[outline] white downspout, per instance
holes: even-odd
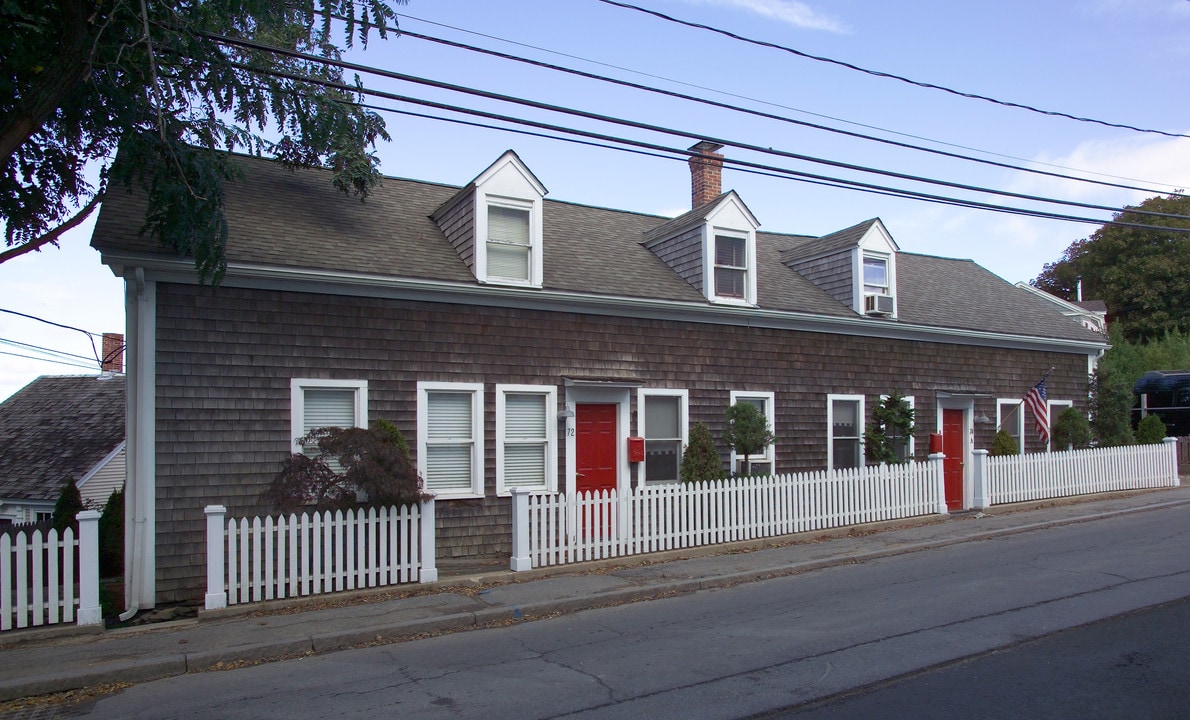
[[[129,446],[128,483],[126,489],[126,517],[131,518],[131,526],[125,528],[126,554],[126,611],[119,616],[121,621],[127,621],[141,609],[155,605],[155,525],[154,521],[155,487],[155,284],[146,281],[143,268],[135,268],[131,278],[126,278],[126,311],[130,321],[126,329],[132,351],[126,354],[129,361],[128,377],[127,440]]]

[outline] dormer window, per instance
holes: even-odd
[[[505,280],[527,282],[531,281],[531,252],[532,248],[531,227],[531,208],[510,207],[502,205],[490,204],[488,208],[487,259],[487,276],[489,280]]]
[[[716,297],[744,300],[747,296],[748,278],[747,237],[715,235],[715,243],[714,292]]]
[[[863,275],[864,293],[869,294],[877,294],[886,295],[890,294],[888,278],[888,259],[883,257],[865,256],[863,260]]]

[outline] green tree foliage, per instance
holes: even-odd
[[[897,391],[894,391],[873,407],[872,416],[865,430],[865,447],[868,460],[877,463],[902,463],[912,459],[907,457],[908,442],[915,430],[915,411],[909,405],[904,395]]]
[[[1132,443],[1132,409],[1135,403],[1133,388],[1137,380],[1147,371],[1190,368],[1190,333],[1170,330],[1161,337],[1144,342],[1133,342],[1126,340],[1118,325],[1109,329],[1111,347],[1099,361],[1091,383],[1090,409],[1092,414],[1092,428],[1097,442],[1102,446],[1123,445]]]
[[[101,577],[118,577],[122,575],[124,554],[124,494],[122,489],[116,489],[111,494],[105,505],[98,523],[99,547],[99,561]]]
[[[1052,446],[1055,450],[1078,449],[1088,447],[1091,441],[1091,431],[1088,421],[1081,411],[1073,407],[1068,407],[1062,412],[1054,423],[1051,440]]]
[[[684,449],[680,469],[681,478],[685,482],[704,482],[720,479],[723,475],[722,462],[710,431],[706,424],[700,422],[694,424],[690,430],[689,441]]]
[[[382,38],[394,14],[386,0],[177,0],[154,2],[67,0],[0,0],[0,34],[6,47],[0,55],[0,221],[6,228],[1,262],[56,242],[63,232],[85,220],[106,193],[120,187],[144,190],[150,202],[142,232],[195,261],[200,279],[218,282],[225,267],[224,184],[238,176],[228,150],[270,154],[289,167],[330,167],[335,187],[364,198],[379,177],[373,142],[387,138],[380,116],[361,107],[342,70],[317,61],[340,59],[341,49],[332,40],[339,27],[346,47],[377,32]],[[246,43],[253,41],[306,56],[276,53]],[[120,162],[112,164],[119,146]]]
[[[743,402],[737,402],[726,410],[727,424],[725,439],[728,444],[744,462],[744,476],[751,475],[751,470],[749,456],[763,452],[775,439],[762,410],[754,404]]]
[[[995,435],[989,453],[992,456],[1009,456],[1019,454],[1019,446],[1016,439],[1004,429],[999,429]]]
[[[292,454],[262,496],[261,500],[285,512],[345,509],[362,505],[379,507],[413,504],[429,497],[423,490],[424,483],[411,460],[407,443],[391,423],[378,421],[369,428],[316,428],[299,440],[303,447],[316,448],[314,455]]]
[[[1136,439],[1139,444],[1154,444],[1162,442],[1166,434],[1166,428],[1159,416],[1150,414],[1145,416],[1138,424],[1136,432]]]
[[[60,532],[74,525],[78,513],[85,509],[80,492],[74,479],[70,479],[62,489],[56,501],[52,516],[52,526]]]
[[[1089,409],[1092,415],[1091,428],[1096,442],[1100,447],[1120,446],[1132,444],[1131,414],[1134,396],[1133,391],[1134,380],[1130,380],[1121,370],[1110,363],[1105,364],[1101,361],[1092,376],[1091,380]]]
[[[1032,281],[1033,285],[1069,300],[1075,299],[1074,280],[1079,276],[1083,278],[1084,297],[1102,299],[1107,305],[1113,322],[1121,325],[1125,337],[1131,341],[1156,339],[1171,331],[1190,332],[1190,233],[1147,229],[1108,224],[1095,231],[1087,240],[1073,243],[1058,261],[1046,265],[1040,275]],[[1190,196],[1176,194],[1151,198],[1114,216],[1117,222],[1190,229],[1190,221],[1142,214],[1138,211],[1190,216]]]

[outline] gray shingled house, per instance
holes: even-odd
[[[0,525],[48,521],[64,485],[74,478],[86,505],[101,509],[113,491],[122,486],[125,478],[125,377],[121,374],[106,373],[98,376],[41,376],[0,404],[0,435],[3,445],[0,455]]]
[[[552,492],[673,481],[691,424],[705,421],[719,440],[725,467],[736,465],[721,441],[726,407],[736,401],[754,402],[768,416],[778,439],[752,466],[777,473],[863,463],[863,423],[881,396],[896,390],[912,398],[920,429],[905,451],[924,459],[929,432],[943,433],[949,456],[947,501],[955,508],[970,504],[969,457],[1003,425],[1031,452],[1046,449],[1018,409],[1021,396],[1047,372],[1051,406],[1084,405],[1089,369],[1105,346],[1103,337],[1066,318],[1051,304],[970,262],[903,252],[878,218],[821,238],[766,232],[736,192],[721,192],[718,147],[700,143],[691,159],[694,208],[674,219],[545,199],[546,189],[514,152],[508,151],[462,188],[388,177],[365,204],[335,192],[322,171],[291,172],[263,159],[242,158],[243,180],[228,189],[228,268],[220,288],[198,286],[192,263],[141,238],[143,198],[111,191],[92,238],[106,265],[126,280],[129,342],[129,439],[130,597],[141,606],[202,596],[205,504],[225,504],[232,516],[268,512],[257,498],[307,428],[391,419],[407,435],[428,488],[437,495],[439,558],[509,552],[509,490],[517,486]],[[644,461],[630,461],[629,438],[643,438]]]

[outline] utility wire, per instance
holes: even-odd
[[[1147,182],[1154,185],[1164,185],[1172,190],[1179,187],[1173,184],[1118,175],[1020,157],[1008,154],[945,141],[825,114],[702,85],[559,51],[490,34],[480,32],[399,12],[400,17],[459,32],[541,52],[658,80],[772,107],[893,135],[996,157],[1063,170],[1131,182]],[[402,35],[409,33],[404,29],[396,31]]]
[[[10,352],[0,351],[0,355],[9,356],[13,357],[69,366],[70,367],[82,368],[90,370],[94,369],[94,365],[85,365],[64,360],[57,360],[46,358],[37,357]]]
[[[1190,233],[1190,228],[1151,225],[1063,214],[1045,211],[1011,207],[960,199],[824,176],[763,164],[725,158],[724,163],[737,168],[752,168],[779,174],[783,177],[805,178],[843,184],[853,189],[874,190],[880,193],[956,206],[989,210],[1032,217],[1062,220],[1100,225],[1108,224],[1139,229]],[[546,123],[387,92],[294,74],[282,71],[264,71],[276,77],[367,95],[506,122],[665,152],[685,158],[699,156],[694,152],[652,143]],[[243,64],[233,64],[239,69],[251,72],[261,72]]]
[[[895,74],[869,69],[848,62],[811,54],[778,44],[751,38],[708,25],[680,19],[657,11],[614,0],[597,0],[605,4],[646,14],[673,23],[722,35],[738,41],[789,53],[799,57],[835,65],[877,77],[891,79],[919,87],[941,91],[961,97],[980,100],[1007,107],[1020,109],[1044,115],[1060,117],[1081,122],[1177,138],[1190,138],[1190,135],[1140,127],[1079,116],[1059,111],[1047,110],[1028,105],[957,90],[944,86],[915,80]]]
[[[537,67],[642,91],[759,117],[850,137],[961,160],[1017,171],[1078,182],[1155,194],[1164,194],[1161,190],[1075,176],[1016,165],[879,137],[795,119],[785,116],[637,83],[535,60],[406,30],[399,31],[403,37],[408,37]]]
[[[434,88],[632,128],[667,135],[684,137],[696,141],[704,140],[741,149],[848,170],[957,189],[1037,202],[1111,212],[1124,212],[1122,208],[1006,191],[886,170],[780,150],[707,134],[624,119],[596,113],[425,78],[341,60],[332,60],[309,54],[277,47],[251,40],[231,38],[215,34],[207,34],[211,38],[221,43],[284,55],[312,62],[328,64],[345,69],[379,76]],[[1140,215],[1190,220],[1189,216],[1141,210],[1133,210]],[[309,76],[278,74],[299,82],[314,82]],[[237,65],[247,72],[259,72],[250,66]],[[359,92],[359,88],[343,85],[350,92]]]
[[[27,349],[61,357],[88,361],[92,359],[86,356],[53,349],[21,342],[5,338],[0,338],[0,344]]]
[[[94,342],[94,338],[98,335],[79,328],[66,325],[47,320],[42,318],[11,310],[0,308],[0,312],[11,314],[33,320],[53,326],[82,333],[89,338],[95,362],[100,364],[99,354]]]

